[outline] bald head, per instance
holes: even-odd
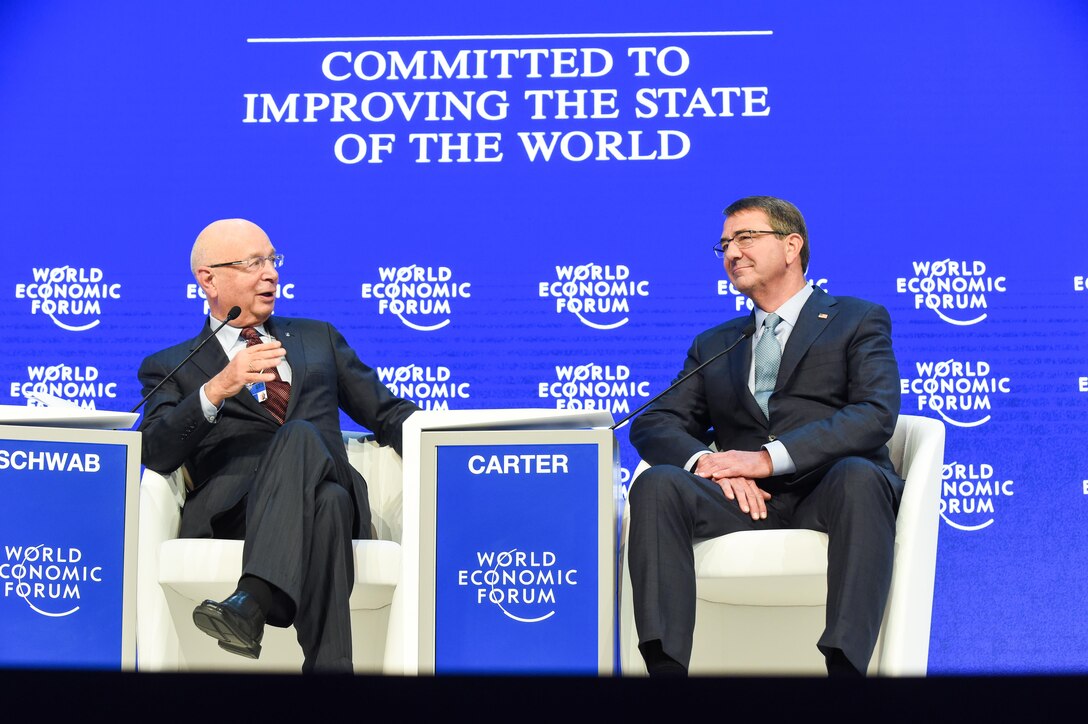
[[[267,234],[252,222],[242,219],[226,219],[213,222],[201,231],[194,243],[191,254],[191,266],[193,274],[208,300],[209,310],[214,318],[224,320],[231,307],[238,306],[242,313],[231,326],[244,327],[262,323],[273,313],[278,282],[278,273],[274,264],[267,262],[276,252]],[[257,260],[258,264],[251,267],[232,263],[247,260]]]
[[[217,220],[208,225],[200,232],[193,245],[191,253],[191,270],[196,277],[198,267],[226,261],[234,261],[235,259],[219,258],[226,249],[255,239],[270,243],[268,236],[259,226],[245,219],[236,218]]]

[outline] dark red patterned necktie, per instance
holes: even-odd
[[[270,371],[275,375],[275,380],[265,383],[267,395],[265,401],[261,403],[269,413],[273,415],[282,425],[284,421],[290,395],[290,384],[282,380],[276,367],[272,367]],[[241,330],[241,336],[246,342],[248,348],[263,342],[255,328],[247,327]]]

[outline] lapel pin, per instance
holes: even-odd
[[[826,319],[828,318],[828,314],[826,313],[822,313],[818,314],[818,316],[819,319]]]

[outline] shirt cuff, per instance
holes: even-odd
[[[210,423],[216,423],[222,404],[218,408],[212,404],[205,394],[204,384],[199,388],[199,394],[202,410],[206,419]]]
[[[796,466],[784,445],[781,441],[776,440],[761,446],[767,451],[771,458],[772,462],[772,474],[776,476],[781,475],[790,474],[796,472]]]
[[[684,469],[690,472],[694,472],[695,466],[699,458],[712,453],[708,450],[698,452],[688,459]]]

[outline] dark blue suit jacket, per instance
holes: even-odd
[[[746,342],[661,399],[633,423],[630,438],[643,459],[652,464],[683,465],[712,440],[722,450],[754,451],[773,439],[782,441],[798,469],[795,474],[767,479],[759,485],[772,492],[824,472],[829,465],[844,457],[860,455],[884,469],[898,500],[904,483],[895,473],[885,444],[893,433],[900,407],[899,375],[890,337],[891,321],[885,308],[856,298],[831,296],[817,288],[806,302],[785,347],[775,389],[769,401],[769,420],[763,415],[748,387],[753,345]],[[734,319],[698,335],[689,351],[683,372],[689,371],[739,338],[755,316]]]
[[[279,424],[246,389],[225,401],[216,424],[209,423],[203,413],[198,389],[229,362],[220,345],[213,339],[148,401],[139,429],[143,434],[143,465],[166,474],[185,464],[193,483],[182,514],[181,537],[212,537],[214,518],[234,507],[249,492],[254,472]],[[265,322],[267,331],[282,342],[292,371],[292,389],[285,420],[305,420],[317,427],[335,462],[338,480],[352,491],[356,504],[355,537],[369,537],[370,517],[364,481],[348,462],[339,424],[341,408],[355,421],[373,431],[379,442],[401,450],[401,423],[418,408],[412,403],[394,396],[330,324],[314,320],[274,317]],[[212,331],[208,322],[197,337],[147,357],[140,366],[139,375],[145,395]]]

